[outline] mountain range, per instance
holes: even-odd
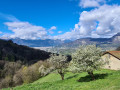
[[[68,43],[72,41],[70,40],[57,40],[59,39],[55,40],[50,39],[40,40],[42,39],[34,40],[28,40],[16,38],[14,39],[10,39],[15,43],[16,43],[20,45],[25,45],[31,47],[49,47],[61,45],[65,43]]]
[[[108,49],[113,48],[118,48],[116,47],[120,46],[120,33],[117,33],[117,34],[110,38],[83,38],[75,40],[76,41],[71,41],[71,42],[60,45],[58,46],[61,47],[74,48],[79,47],[81,45],[89,45],[94,44],[100,47],[105,48],[110,48]]]
[[[40,40],[26,40],[17,38],[15,39],[10,39],[15,43],[16,43],[20,45],[25,45],[31,47],[50,47],[54,46],[55,48],[55,46],[60,47],[66,47],[73,48],[77,47],[81,45],[85,45],[94,44],[99,46],[102,47],[106,46],[107,48],[107,46],[110,47],[108,46],[113,47],[118,47],[120,44],[120,33],[117,33],[117,34],[110,38],[83,38],[72,41],[70,40],[54,40],[50,39],[42,40],[38,39]]]

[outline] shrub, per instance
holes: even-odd
[[[11,76],[7,76],[2,80],[1,80],[0,84],[0,88],[9,88],[7,87],[11,86],[12,79]]]
[[[33,64],[35,65],[32,65],[28,67],[23,67],[21,73],[22,71],[22,79],[24,83],[30,83],[38,79],[39,77],[40,79],[40,74],[38,69],[39,69],[37,66],[37,64]]]
[[[14,62],[10,62],[6,61],[4,65],[3,70],[1,70],[1,78],[0,79],[1,79],[3,80],[0,80],[1,84],[0,83],[0,88],[1,88],[4,87],[2,88],[10,87],[14,86],[14,83],[13,78],[15,73],[21,68],[22,64],[20,61]],[[5,79],[3,79],[3,78],[4,78]]]
[[[21,68],[22,64],[21,61],[16,61],[18,62],[6,62],[4,66],[4,68],[2,72],[4,75],[5,76],[10,76],[8,75],[13,76],[14,75],[16,71],[17,71]]]
[[[41,77],[46,75],[50,73],[53,69],[53,67],[51,67],[51,65],[47,62],[49,61],[39,61],[36,63],[32,65],[28,66],[22,65],[21,62],[10,62],[6,61],[4,66],[3,70],[0,70],[2,77],[1,79],[0,77],[0,88],[4,88],[11,87],[23,84],[24,83],[30,83],[40,78]],[[43,71],[40,71],[41,66],[42,67],[44,67],[44,74]]]
[[[23,82],[21,70],[20,70],[18,71],[17,71],[15,75],[13,77],[14,86],[20,85],[24,83]]]

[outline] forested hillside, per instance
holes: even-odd
[[[26,63],[30,62],[29,63],[37,62],[36,61],[40,60],[44,60],[48,58],[49,58],[50,53],[48,52],[47,52],[40,50],[35,49],[27,47],[28,46],[18,45],[15,43],[14,43],[10,40],[6,41],[4,40],[0,40],[0,60],[13,61],[21,60],[22,62]]]

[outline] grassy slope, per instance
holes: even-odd
[[[90,81],[90,80],[86,73],[79,73],[81,74],[76,73],[74,74],[69,72],[65,75],[65,79],[64,81],[60,80],[60,76],[59,75],[55,73],[49,74],[49,75],[38,80],[33,83],[29,84],[27,84],[13,88],[13,90],[120,90],[120,71],[104,70],[100,70],[102,71],[97,71],[95,72],[96,76],[98,75],[96,74],[100,74],[99,79],[95,78],[97,79],[94,81]],[[2,89],[5,90],[11,90],[9,89]],[[80,82],[77,81],[80,79]]]

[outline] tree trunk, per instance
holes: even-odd
[[[64,80],[64,74],[62,73],[60,73],[61,79]]]
[[[87,73],[91,76],[92,80],[96,80],[95,79],[93,72],[89,72]]]
[[[64,75],[62,75],[62,80],[64,80]]]
[[[62,80],[64,80],[64,73],[62,72],[62,68],[59,72],[59,70],[57,71],[60,75]]]

